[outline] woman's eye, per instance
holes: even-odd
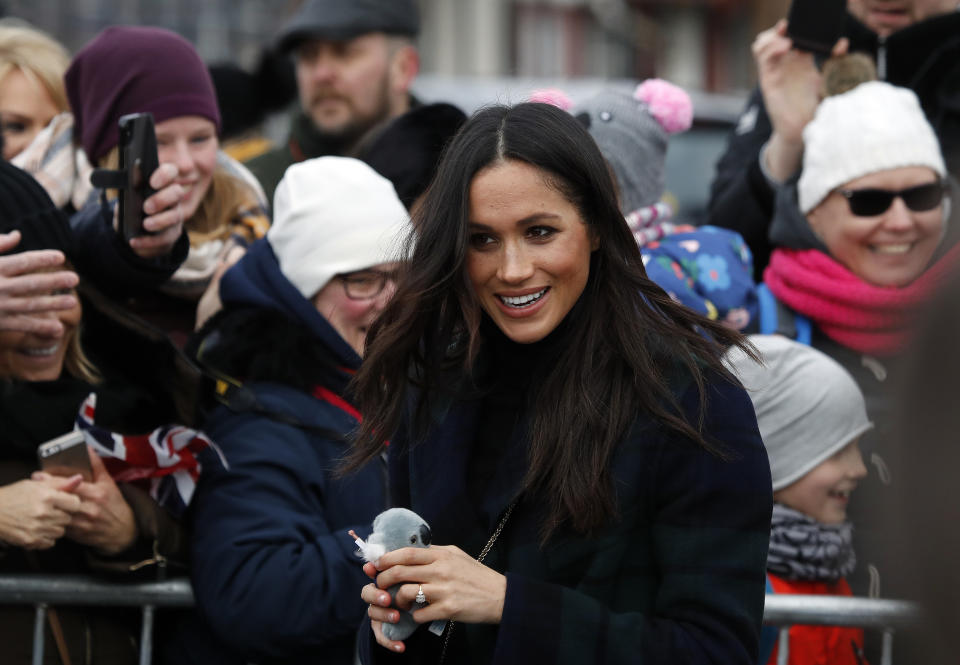
[[[532,237],[538,239],[544,239],[549,237],[556,233],[556,230],[550,227],[544,226],[533,226],[528,229],[527,233]]]
[[[478,249],[484,248],[492,244],[495,241],[491,235],[484,233],[475,233],[470,235],[469,239],[469,243],[471,247]]]
[[[207,134],[195,136],[191,138],[191,143],[198,144],[203,144],[209,141],[213,138],[213,134]]]
[[[0,129],[4,133],[9,133],[13,134],[20,133],[26,131],[26,125],[21,122],[5,122],[0,125]]]

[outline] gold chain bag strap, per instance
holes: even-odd
[[[476,559],[478,563],[483,563],[486,557],[503,530],[511,514],[519,501],[518,497],[507,507],[496,528]],[[447,650],[456,621],[450,620],[446,622],[446,632],[438,665],[442,665],[445,661]],[[442,625],[443,622],[434,622]],[[435,626],[431,626],[431,631],[434,627]]]

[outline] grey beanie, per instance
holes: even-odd
[[[686,130],[692,122],[692,105],[689,95],[681,88],[661,79],[650,79],[639,85],[633,94],[624,90],[606,89],[575,105],[570,111],[588,129],[616,176],[622,211],[626,214],[658,202],[665,191],[665,163],[669,134]]]
[[[760,433],[768,454],[774,491],[787,487],[874,426],[867,417],[863,395],[853,378],[842,366],[822,352],[779,335],[752,335],[748,339],[759,349],[764,365],[757,364],[735,346],[727,355],[725,361],[742,382],[754,405]]]

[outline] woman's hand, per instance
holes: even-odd
[[[92,482],[81,482],[73,491],[80,501],[79,507],[73,514],[65,533],[68,537],[78,542],[95,548],[109,555],[116,554],[125,550],[133,544],[138,534],[136,522],[132,510],[107,470],[99,456],[91,448],[89,452],[93,473]],[[34,473],[34,477],[41,477],[47,474]]]
[[[793,48],[792,40],[787,36],[787,20],[781,20],[773,27],[759,34],[752,45],[752,51],[757,68],[760,87],[773,130],[764,155],[766,170],[772,177],[783,182],[801,167],[803,148],[802,131],[813,117],[820,100],[822,80],[812,53]],[[833,55],[840,55],[846,52],[849,41],[844,37],[834,46]]]
[[[63,535],[72,515],[80,508],[81,500],[72,493],[83,479],[79,474],[67,478],[55,477],[44,474],[45,478],[24,480],[0,487],[0,540],[25,549],[48,549]]]
[[[175,182],[178,175],[177,167],[170,163],[163,163],[155,170],[150,179],[150,186],[157,191],[143,202],[143,210],[146,215],[143,224],[144,229],[152,233],[148,235],[138,236],[130,239],[130,247],[139,257],[147,259],[165,255],[170,253],[183,231],[184,221],[180,205],[186,193],[183,187]]]
[[[376,642],[383,647],[395,652],[402,653],[405,649],[405,644],[401,641],[394,641],[387,639],[382,633],[382,623],[396,623],[399,619],[399,611],[391,606],[391,596],[385,591],[378,588],[375,583],[371,583],[362,588],[361,595],[362,600],[368,604],[368,615],[371,620],[371,626]],[[372,579],[376,579],[377,571],[373,563],[366,563],[363,568],[364,572]]]
[[[380,572],[376,578],[376,585],[365,586],[360,596],[370,605],[368,612],[373,624],[397,621],[396,608],[410,610],[421,587],[427,600],[426,606],[413,612],[414,621],[421,624],[439,620],[454,620],[466,623],[488,623],[497,624],[501,621],[506,591],[506,577],[480,563],[455,546],[432,546],[428,548],[404,548],[384,554],[376,564]],[[374,626],[374,634],[379,644],[394,651],[402,651],[402,643],[385,640],[378,624]],[[396,584],[402,584],[396,595],[395,607],[388,609],[391,596],[384,590]],[[369,575],[374,571],[364,567]]]
[[[76,307],[77,297],[72,294],[57,293],[76,287],[79,281],[76,272],[63,269],[65,255],[57,250],[34,250],[0,257],[0,330],[27,332],[48,336],[55,336],[63,333],[63,326],[58,317],[50,317],[48,313]],[[0,253],[14,248],[20,243],[21,235],[18,230],[0,235]]]
[[[225,256],[219,261],[208,286],[198,302],[196,315],[195,330],[201,329],[206,322],[223,307],[219,294],[219,284],[224,273],[244,256],[247,249],[238,245],[229,250]]]

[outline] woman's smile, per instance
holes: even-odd
[[[521,317],[529,316],[537,312],[546,300],[549,292],[549,287],[544,287],[533,290],[529,290],[525,293],[515,294],[498,294],[497,296],[500,300],[504,309],[508,316]]]

